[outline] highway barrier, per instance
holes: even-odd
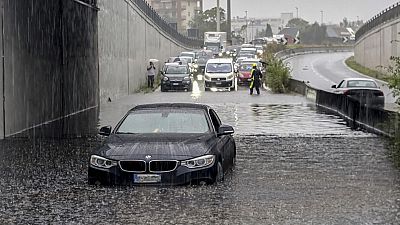
[[[373,133],[389,137],[393,137],[397,134],[399,134],[400,122],[400,117],[399,112],[389,110],[379,107],[367,105],[363,105],[359,102],[344,95],[334,93],[317,89],[302,81],[291,79],[290,82],[289,87],[291,91],[301,94],[305,96],[316,104],[319,109],[339,116],[345,120],[352,129],[361,129]],[[286,50],[275,55],[283,59],[286,59],[301,54],[306,54],[346,50],[346,48],[334,50],[329,48],[325,49],[311,49],[309,48],[296,51],[295,53]]]

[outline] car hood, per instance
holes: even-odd
[[[216,140],[215,135],[211,134],[181,134],[177,135],[149,134],[144,135],[134,134],[119,134],[110,136],[100,149],[97,152],[98,155],[111,159],[118,160],[145,160],[146,156],[150,155],[152,160],[183,160],[200,156],[208,153],[214,144],[215,146]]]
[[[165,74],[165,76],[166,76],[170,79],[183,79],[185,77],[189,77],[189,74]]]
[[[240,73],[242,76],[242,77],[246,78],[250,78],[251,77],[251,73],[246,71],[240,71]]]

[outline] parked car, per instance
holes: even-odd
[[[233,60],[230,58],[218,58],[214,59],[211,59],[207,61],[205,72],[204,79],[205,77],[205,86],[206,90],[210,88],[229,88],[229,90],[234,90],[236,85],[235,82],[236,71],[233,64]]]
[[[161,83],[161,90],[162,92],[170,90],[183,90],[192,91],[192,84],[191,73],[190,69],[188,65],[172,64],[166,66],[162,72]]]
[[[222,124],[216,112],[207,105],[176,103],[139,105],[128,111],[117,125],[114,130],[109,126],[100,128],[100,134],[108,137],[103,144],[90,155],[88,170],[88,184],[121,185],[175,185],[204,182],[210,184],[223,180],[225,173],[234,166],[236,157],[236,148],[235,141],[232,135],[234,131],[233,127]]]
[[[384,94],[377,84],[374,79],[360,78],[348,78],[343,80],[337,85],[333,85],[334,93],[341,94],[347,96],[351,99],[357,101],[362,105],[367,106],[384,107],[385,102],[385,98]]]

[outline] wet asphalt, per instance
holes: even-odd
[[[137,104],[155,102],[196,102],[210,104],[220,116],[223,122],[234,126],[237,146],[237,163],[234,171],[229,171],[224,182],[216,185],[171,187],[100,187],[87,185],[87,162],[91,151],[101,144],[102,138],[98,136],[70,139],[11,139],[0,141],[0,224],[400,224],[400,173],[393,160],[390,142],[381,137],[348,128],[343,120],[318,109],[310,101],[299,95],[274,95],[264,90],[260,96],[249,96],[246,89],[241,88],[234,92],[181,92],[137,94],[103,104],[100,112],[99,125],[114,125],[127,110]]]

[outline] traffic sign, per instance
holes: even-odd
[[[282,37],[281,40],[281,44],[286,45],[287,45],[288,41],[286,37]]]
[[[343,41],[343,43],[347,43],[348,42],[348,38],[346,37],[342,37]]]
[[[300,43],[300,39],[297,37],[295,37],[294,42],[294,44],[299,44]]]

